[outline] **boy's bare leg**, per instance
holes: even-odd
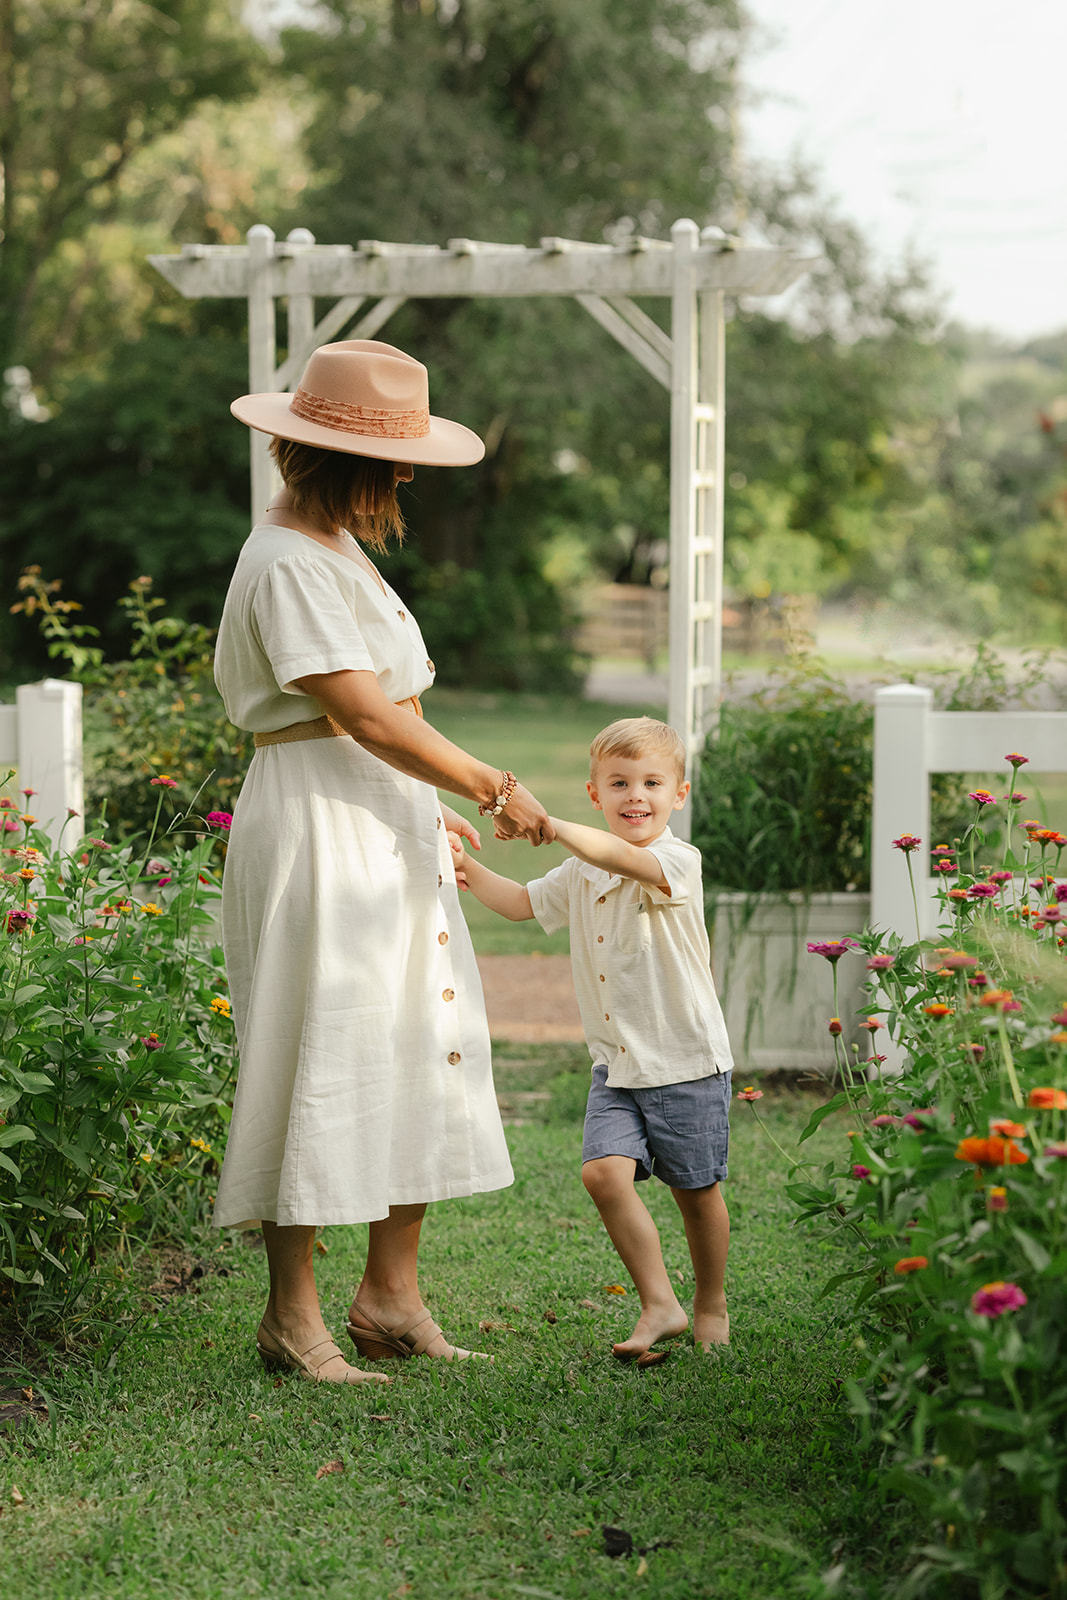
[[[635,1190],[636,1161],[629,1157],[609,1156],[585,1162],[582,1169],[583,1183],[595,1203],[611,1239],[631,1277],[641,1302],[642,1312],[630,1339],[613,1345],[613,1354],[624,1359],[642,1355],[658,1339],[686,1332],[689,1318],[678,1300],[664,1266],[658,1232],[654,1222]]]
[[[694,1313],[694,1340],[705,1349],[729,1342],[729,1320],[724,1287],[730,1228],[728,1211],[721,1190],[721,1184],[699,1189],[671,1189],[682,1215],[695,1276]]]

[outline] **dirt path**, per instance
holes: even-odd
[[[569,956],[532,953],[527,955],[478,955],[491,1038],[522,1043],[547,1043],[582,1042],[583,1032],[572,980]]]

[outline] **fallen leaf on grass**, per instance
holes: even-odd
[[[272,1388],[277,1389],[284,1387],[284,1379],[281,1377],[277,1377],[272,1384]]]
[[[544,1321],[552,1325],[556,1324],[558,1320],[557,1314],[553,1309],[549,1308],[544,1312]]]
[[[638,1357],[636,1364],[638,1368],[646,1368],[660,1365],[668,1360],[669,1351],[660,1351],[648,1350]]]
[[[262,1422],[262,1416],[254,1413],[249,1413],[249,1420],[257,1422]]]
[[[316,1251],[324,1255],[329,1253],[328,1248],[324,1242],[320,1239],[317,1239],[315,1244]]]
[[[625,1295],[626,1293],[624,1286],[617,1284],[610,1284],[603,1286],[605,1292],[615,1295]]]
[[[505,1322],[501,1322],[489,1320],[482,1320],[479,1324],[479,1331],[483,1333],[504,1332],[518,1332],[517,1328]]]
[[[577,1538],[590,1536],[592,1530],[589,1528],[583,1527],[571,1531],[571,1537]]]
[[[16,1506],[20,1506],[25,1503],[24,1498],[17,1486],[12,1486],[10,1493],[10,1497],[12,1501]]]
[[[390,1414],[370,1413],[368,1419],[383,1422],[393,1421],[393,1416]]]
[[[599,1309],[598,1305],[590,1299],[583,1299],[580,1303],[582,1307],[595,1310]]]
[[[318,1469],[315,1475],[316,1481],[332,1474],[343,1473],[344,1469],[344,1464],[338,1457],[327,1462]]]
[[[637,1567],[635,1577],[642,1577],[646,1575],[648,1571],[648,1563],[646,1557],[642,1556]]]

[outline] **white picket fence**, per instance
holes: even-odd
[[[905,832],[920,836],[923,845],[912,857],[923,937],[936,934],[938,905],[935,882],[927,871],[931,848],[939,842],[930,837],[930,774],[950,772],[1003,773],[1003,795],[1008,793],[1011,771],[1004,756],[1016,751],[1030,758],[1015,786],[1028,793],[1025,773],[1067,772],[1067,713],[1035,712],[935,712],[931,689],[907,683],[880,688],[875,695],[871,874],[871,922],[874,927],[914,937],[915,917],[905,860],[891,842]],[[1024,815],[1033,816],[1033,807],[1025,807]]]
[[[83,809],[82,685],[50,678],[37,683],[18,686],[15,704],[0,705],[0,769],[15,768],[17,788],[37,791],[24,805],[57,846],[72,811],[80,817]]]

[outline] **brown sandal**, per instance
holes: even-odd
[[[396,1359],[405,1360],[424,1353],[435,1338],[444,1334],[425,1307],[404,1323],[388,1329],[368,1312],[356,1299],[353,1310],[370,1326],[362,1327],[349,1320],[346,1325],[348,1334],[362,1359],[379,1361]],[[452,1354],[443,1360],[478,1358],[492,1360],[491,1356],[451,1346]]]
[[[332,1339],[328,1338],[299,1353],[278,1333],[261,1321],[256,1338],[257,1351],[264,1366],[269,1370],[288,1369],[297,1371],[301,1377],[314,1381],[341,1384],[355,1384],[363,1382],[380,1383],[393,1381],[379,1374],[362,1372],[344,1362],[343,1353]],[[344,1363],[344,1377],[326,1376],[323,1369],[336,1357]]]

